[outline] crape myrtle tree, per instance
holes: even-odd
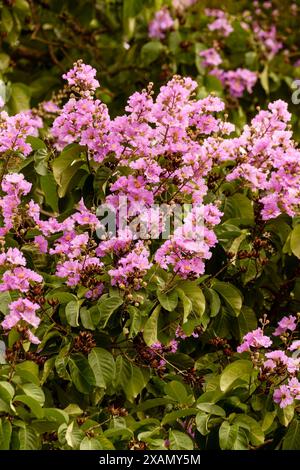
[[[268,2],[242,18],[242,12],[215,9],[211,1],[206,12],[195,2],[77,2],[84,15],[52,2],[3,2],[2,13],[3,67],[0,128],[1,178],[0,272],[0,449],[235,449],[299,449],[299,400],[300,222],[300,151],[297,143],[296,106],[292,106],[290,85],[297,67],[292,64],[294,38],[277,35],[297,10],[297,4],[284,17],[271,15],[276,28],[271,28]],[[248,48],[249,35],[255,34],[256,67],[230,60],[238,55],[235,36],[230,49],[227,40],[242,31]],[[84,59],[76,60],[68,71],[67,63],[108,45],[98,71]],[[187,35],[191,43],[180,51],[169,47],[176,35]],[[291,80],[274,79],[276,66],[285,63]],[[127,39],[115,55],[114,70],[110,47],[121,37]],[[77,40],[85,46],[82,51],[72,39],[78,22]],[[22,69],[32,67],[33,76],[23,76]],[[117,21],[122,21],[123,29],[117,31]],[[174,214],[181,209],[180,224]],[[200,48],[198,36],[205,39]]]

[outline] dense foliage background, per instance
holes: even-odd
[[[300,309],[299,128],[300,107],[295,96],[300,69],[299,28],[300,2],[223,2],[205,1],[116,0],[48,1],[5,0],[1,4],[0,97],[1,208],[0,361],[0,449],[299,449],[299,342],[296,335]],[[165,262],[172,250],[163,252],[161,240],[104,245],[95,232],[96,207],[105,201],[113,204],[122,191],[134,199],[138,213],[138,201],[165,203],[203,203],[206,208],[207,247],[178,244],[180,254]],[[83,69],[80,60],[98,70]],[[178,103],[169,104],[178,93]],[[193,84],[177,75],[195,80]],[[71,68],[75,73],[63,77]]]

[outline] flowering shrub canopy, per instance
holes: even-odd
[[[254,6],[252,14],[201,8],[196,1],[163,2],[157,10],[124,2],[124,23],[130,51],[138,40],[125,20],[136,16],[136,27],[146,38],[140,51],[144,65],[159,64],[163,53],[168,74],[127,93],[127,104],[121,109],[121,95],[104,87],[96,69],[79,59],[56,80],[53,95],[41,91],[33,96],[31,109],[17,109],[29,106],[27,86],[13,82],[5,84],[0,114],[0,246],[0,449],[235,449],[294,449],[299,447],[300,287],[300,154],[289,104],[277,96],[270,100],[267,74],[284,47],[283,39],[267,20],[268,2]],[[247,69],[230,61],[237,35],[246,44],[255,39],[257,55]],[[6,18],[27,17],[26,2],[16,2],[12,8],[4,7],[1,15]],[[266,94],[259,109],[246,105],[251,93],[258,98],[263,89]],[[199,17],[204,41],[200,44],[193,27]],[[28,33],[21,27],[16,33],[21,39]],[[187,35],[192,44],[182,45]],[[119,63],[113,73],[120,77]],[[73,17],[60,13],[67,22]],[[193,47],[193,63],[188,57]],[[143,12],[149,20],[143,23]]]

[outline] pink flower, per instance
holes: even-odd
[[[295,342],[294,340],[288,348],[288,350],[292,351],[300,349],[300,340],[296,340]]]
[[[283,317],[278,323],[278,326],[273,334],[275,336],[281,336],[282,334],[287,332],[287,330],[293,331],[296,329],[297,325],[297,318],[294,316],[293,316],[289,315],[291,316],[286,317],[288,316]]]
[[[294,378],[289,379],[288,384],[288,388],[289,388],[291,393],[297,401],[298,400],[300,399],[300,383],[296,377],[292,377]]]
[[[7,315],[1,324],[4,329],[10,329],[16,325],[20,320],[23,320],[36,328],[39,324],[41,319],[37,317],[36,312],[40,307],[38,304],[34,303],[27,299],[20,298],[16,301],[10,303],[9,308],[10,313]]]
[[[221,64],[222,62],[222,60],[220,56],[217,51],[213,48],[210,48],[199,52],[200,58],[201,56],[204,60],[202,61],[202,65],[205,67],[213,66],[217,66]]]
[[[54,114],[58,113],[60,109],[59,108],[54,102],[50,100],[50,101],[43,102],[43,109],[48,113]]]
[[[287,406],[292,404],[294,400],[293,396],[291,394],[289,387],[286,385],[282,385],[278,388],[274,390],[273,397],[275,403],[279,404],[280,408],[284,408]]]
[[[34,242],[37,246],[39,249],[41,253],[47,253],[48,249],[48,244],[47,240],[44,236],[40,235],[34,237]]]
[[[243,343],[237,348],[237,352],[241,353],[250,350],[250,348],[259,348],[263,347],[266,348],[272,345],[272,343],[271,339],[263,334],[263,329],[259,328],[255,330],[246,334],[243,339]]]
[[[22,266],[20,267],[16,267],[10,270],[4,272],[2,276],[2,282],[0,285],[0,291],[18,290],[22,292],[26,292],[30,289],[30,284],[33,282],[41,283],[43,280],[42,276],[31,270]]]
[[[226,37],[230,35],[233,30],[233,28],[226,17],[226,15],[223,11],[219,10],[215,10],[215,11],[218,16],[213,22],[208,25],[208,29],[211,31],[215,31],[219,32],[222,36]],[[215,16],[215,14],[211,15],[208,16]],[[209,10],[206,10],[206,15],[208,11]],[[212,9],[211,12],[213,11]]]
[[[3,191],[7,193],[9,195],[17,197],[21,195],[25,195],[28,194],[31,188],[32,184],[26,181],[23,174],[21,173],[11,173],[4,176],[1,186]]]
[[[100,86],[99,82],[95,78],[96,74],[96,70],[92,67],[83,63],[82,60],[79,60],[73,64],[73,68],[63,75],[63,78],[67,80],[69,85],[73,87],[78,87],[81,91],[86,92],[93,92]]]
[[[280,350],[276,350],[268,353],[266,353],[266,357],[276,362],[276,363],[280,363],[286,365],[288,361],[288,358],[284,352]]]
[[[149,26],[149,37],[155,39],[164,39],[165,36],[165,32],[173,27],[174,22],[167,8],[162,8],[162,9],[156,12],[153,19],[150,23]]]
[[[38,337],[34,335],[31,331],[31,330],[28,329],[26,333],[29,341],[32,343],[37,345],[41,343],[41,342]]]

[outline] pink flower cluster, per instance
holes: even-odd
[[[206,16],[215,18],[213,22],[208,25],[208,29],[211,31],[217,31],[221,36],[226,37],[230,35],[233,30],[233,28],[230,23],[228,19],[228,15],[223,10],[217,9],[210,9],[206,8],[205,11]]]
[[[293,335],[297,327],[297,317],[290,315],[282,318],[279,322],[277,327],[272,335],[283,337],[284,341],[284,345],[283,349],[269,349],[273,343],[270,337],[264,334],[263,328],[259,328],[246,334],[243,339],[243,343],[236,349],[239,354],[248,351],[253,352],[260,352],[259,360],[257,355],[252,356],[255,363],[260,365],[259,377],[261,381],[266,381],[270,384],[274,384],[273,400],[282,408],[292,404],[296,400],[300,400],[300,383],[297,376],[300,370],[300,359],[298,356],[298,350],[300,350],[300,341],[293,339]]]
[[[291,216],[295,216],[299,210],[300,199],[299,178],[299,166],[300,152],[295,142],[292,138],[292,132],[287,128],[291,116],[287,109],[287,104],[280,99],[275,102],[269,104],[268,110],[261,110],[252,121],[250,126],[246,125],[240,137],[234,140],[240,151],[240,162],[227,178],[231,181],[237,178],[243,179],[255,191],[259,190],[261,195],[260,201],[263,206],[261,214],[264,220],[275,218],[284,211]]]
[[[261,46],[267,58],[270,60],[283,48],[282,42],[278,40],[276,26],[272,25],[269,30],[262,29],[258,23],[255,23],[253,28],[255,35]]]
[[[154,17],[150,23],[149,26],[149,37],[153,39],[164,39],[165,37],[165,32],[169,30],[173,27],[174,23],[174,21],[171,16],[169,10],[165,7],[155,13]]]
[[[63,77],[68,83],[71,89],[79,93],[83,94],[83,96],[88,96],[92,93],[100,86],[99,82],[95,79],[96,75],[96,70],[92,66],[84,64],[82,60],[79,60],[73,64],[73,68],[63,75]]]
[[[210,48],[199,52],[200,58],[201,56],[204,60],[202,61],[202,65],[205,67],[216,67],[222,63],[222,59],[219,54],[215,49],[216,48]]]
[[[257,75],[256,73],[244,68],[239,68],[235,70],[230,70],[226,71],[219,68],[212,69],[209,73],[219,79],[222,83],[228,89],[231,96],[238,98],[242,97],[246,89],[248,93],[251,93],[255,84],[257,81]]]
[[[0,266],[2,266],[6,269],[2,275],[2,282],[0,285],[0,291],[5,292],[12,291],[22,293],[27,293],[32,285],[36,283],[43,283],[43,278],[39,274],[25,267],[26,265],[26,261],[21,251],[16,248],[9,248],[7,251],[0,254]],[[20,298],[17,300],[9,304],[9,313],[2,322],[1,324],[4,329],[8,330],[15,326],[21,320],[27,324],[37,328],[41,320],[37,317],[36,312],[40,307],[37,303],[32,302],[26,298]],[[37,345],[39,341],[28,328],[27,330],[27,335],[29,340]]]
[[[10,117],[4,110],[0,114],[0,153],[12,152],[21,154],[22,156],[26,156],[33,150],[30,144],[25,141],[28,136],[37,136],[39,128],[43,127],[42,121],[38,116],[34,116],[31,111],[24,111]]]

